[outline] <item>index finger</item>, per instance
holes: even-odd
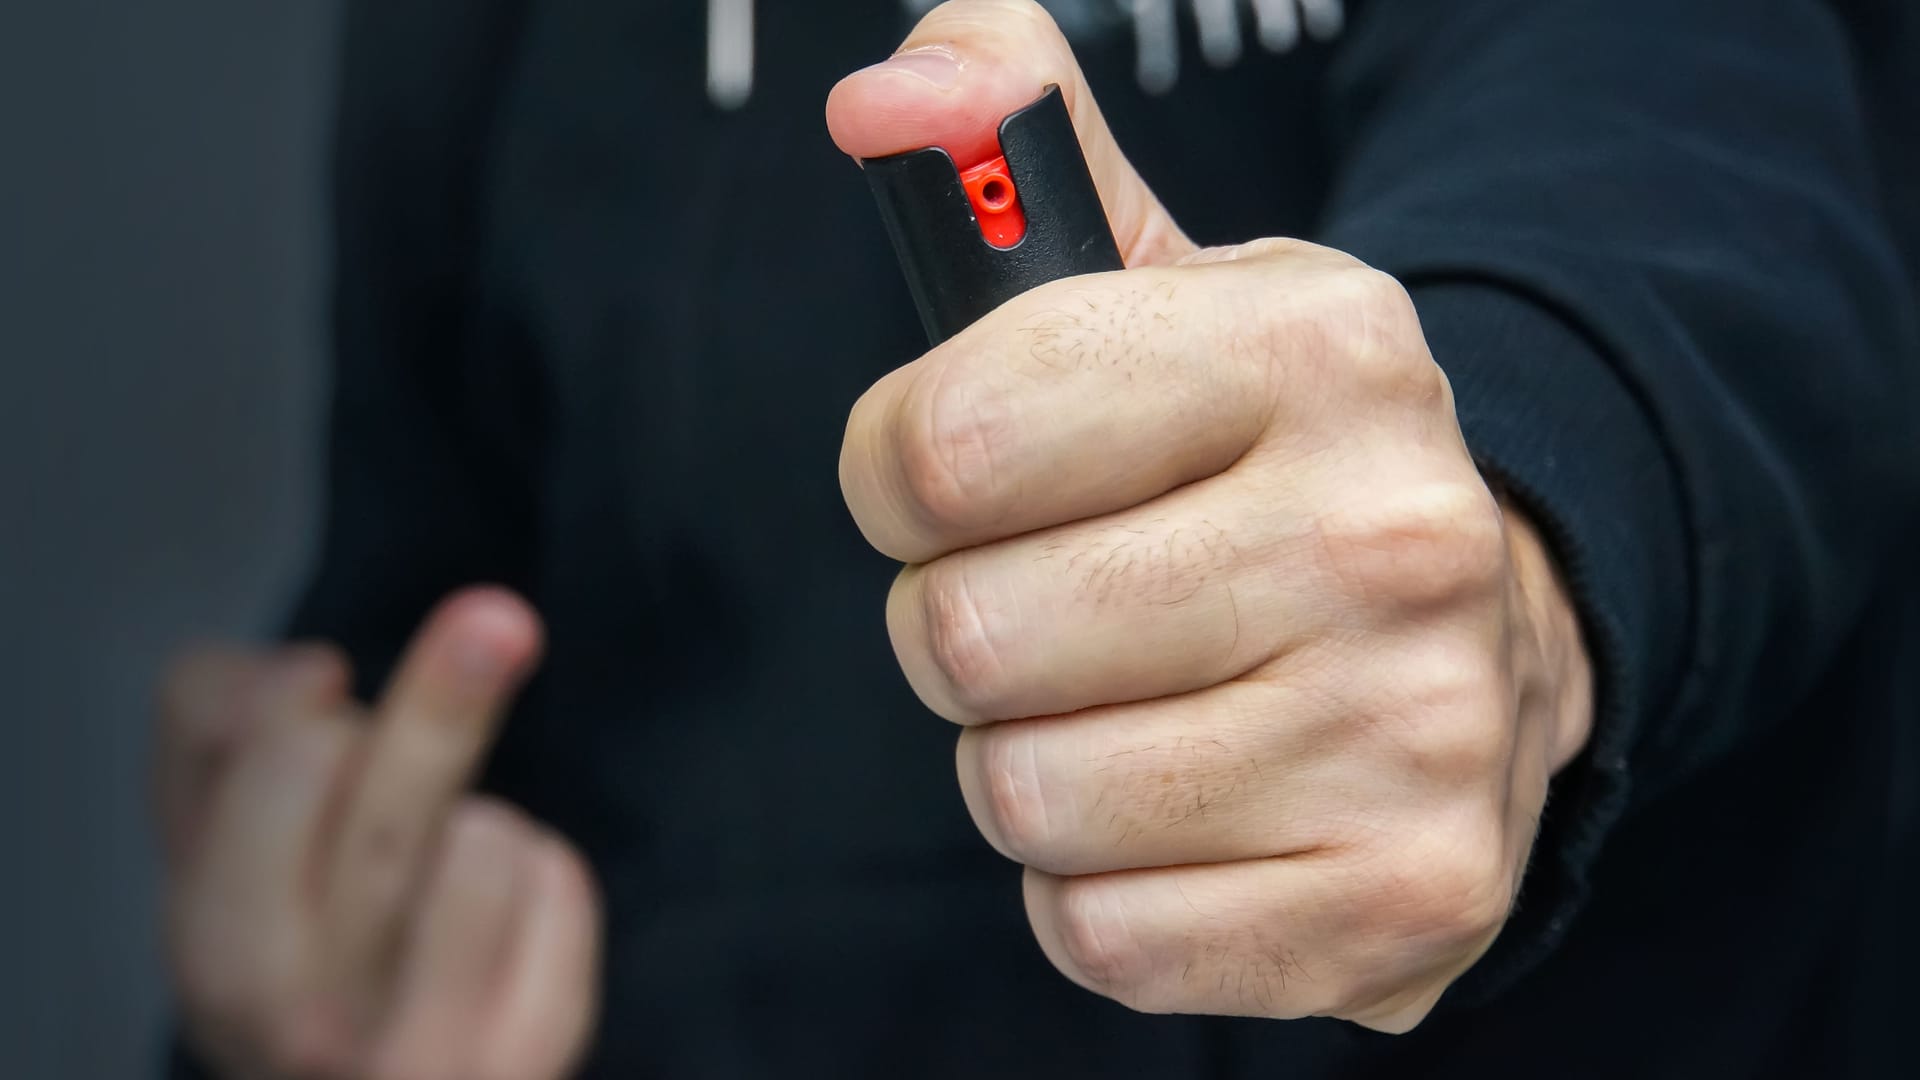
[[[1221,472],[1249,450],[1270,425],[1287,379],[1315,338],[1295,330],[1324,314],[1330,295],[1366,269],[1346,256],[1299,242],[1270,241],[1234,251],[1204,253],[1188,265],[1143,268],[1054,282],[1016,298],[924,356],[878,381],[851,410],[840,462],[842,490],[859,528],[877,549],[906,563],[923,562],[951,551],[1138,505],[1173,488]]]
[[[352,972],[380,962],[448,813],[469,784],[518,686],[535,665],[541,637],[538,619],[525,602],[504,590],[476,587],[444,601],[416,635],[380,702],[333,841],[324,891],[330,937],[338,962]]]

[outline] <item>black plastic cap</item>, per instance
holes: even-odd
[[[952,158],[944,149],[933,147],[862,162],[930,342],[937,345],[1011,298],[1047,282],[1066,277],[1121,269],[1123,264],[1058,86],[1050,86],[1039,100],[1004,119],[999,130],[1001,147],[1027,220],[1026,234],[1014,247],[996,248],[984,239]]]

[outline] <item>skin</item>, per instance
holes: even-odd
[[[1386,1032],[1411,1029],[1500,932],[1524,870],[1550,777],[1584,747],[1591,723],[1591,675],[1573,611],[1538,533],[1477,475],[1409,300],[1398,284],[1341,253],[1286,239],[1198,251],[1120,154],[1060,34],[1037,5],[1009,0],[955,0],[928,15],[894,61],[848,76],[829,97],[827,122],[841,150],[863,158],[939,143],[965,159],[984,155],[1000,117],[1061,84],[1129,269],[1035,289],[874,386],[851,412],[839,471],[850,511],[876,548],[907,563],[888,600],[887,621],[905,674],[931,710],[959,724],[958,782],[985,838],[1024,867],[1029,921],[1047,957],[1076,983],[1143,1011],[1349,1019]],[[538,661],[541,627],[524,601],[495,588],[458,592],[427,618],[378,702],[354,702],[346,662],[329,646],[197,651],[176,663],[162,691],[155,788],[166,848],[168,949],[187,1034],[222,1075],[249,1080],[548,1080],[567,1075],[585,1047],[596,1013],[602,906],[579,852],[517,809],[466,790],[514,694]]]
[[[162,689],[157,792],[167,866],[167,942],[187,1035],[222,1075],[247,1080],[551,1080],[568,1074],[591,1030],[597,992],[601,908],[586,863],[566,842],[510,806],[465,791],[514,693],[538,660],[539,622],[522,600],[496,589],[476,588],[452,596],[425,621],[378,702],[365,706],[349,698],[349,670],[336,649],[308,644],[267,651],[199,650],[175,663]]]
[[[963,727],[956,750],[960,787],[984,837],[1025,868],[1027,914],[1044,953],[1072,981],[1142,1011],[1281,1017],[1337,1016],[1389,1033],[1413,1028],[1501,931],[1522,878],[1551,776],[1580,752],[1591,729],[1591,676],[1576,617],[1537,532],[1477,474],[1409,297],[1396,281],[1339,252],[1282,238],[1197,250],[1129,165],[1108,131],[1064,40],[1041,8],[1023,0],[954,0],[925,17],[893,60],[851,75],[831,92],[826,119],[839,148],[858,159],[940,144],[965,161],[987,154],[997,119],[1060,84],[1129,269],[1036,288],[875,385],[851,411],[839,469],[848,507],[871,544],[907,564],[891,591],[886,617],[901,667],[928,708]]]

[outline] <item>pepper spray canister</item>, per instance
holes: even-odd
[[[938,345],[1011,298],[1047,282],[1066,277],[1122,269],[1123,263],[1059,88],[1051,85],[1038,100],[1004,118],[998,129],[1000,154],[962,166],[944,148],[930,147],[861,162],[931,343]]]

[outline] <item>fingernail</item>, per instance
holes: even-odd
[[[870,71],[890,70],[912,75],[940,89],[950,89],[957,84],[963,65],[951,48],[942,45],[920,47],[897,53],[887,60],[866,69]]]

